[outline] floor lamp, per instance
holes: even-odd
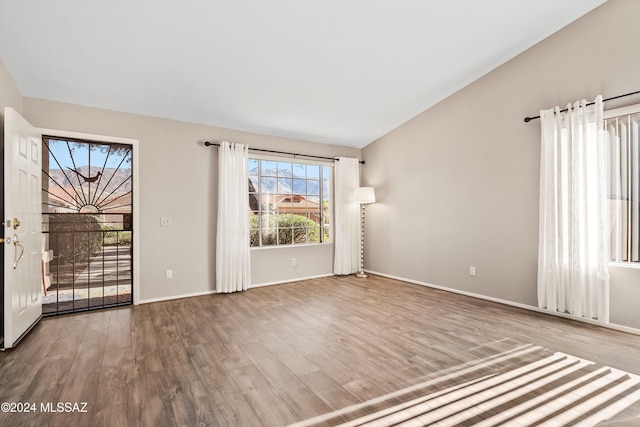
[[[373,187],[359,187],[355,189],[354,196],[354,202],[361,204],[361,238],[360,261],[360,269],[358,273],[356,273],[356,277],[361,278],[367,278],[368,276],[364,271],[364,263],[363,259],[364,255],[364,237],[365,215],[365,208],[366,204],[375,203],[375,193]]]

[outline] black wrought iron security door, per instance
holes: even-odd
[[[42,185],[43,239],[43,314],[52,315],[129,304],[133,301],[132,273],[133,235],[133,148],[128,145],[49,137],[43,137],[43,180]]]

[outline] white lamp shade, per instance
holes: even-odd
[[[375,203],[376,200],[375,197],[374,187],[357,187],[354,192],[354,203],[364,204]]]

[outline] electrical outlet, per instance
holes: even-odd
[[[163,227],[171,227],[172,225],[172,218],[170,217],[161,217],[160,220],[160,226]]]
[[[296,258],[291,258],[291,264],[292,266],[296,266],[297,265],[296,262]]]
[[[469,275],[471,276],[475,276],[476,274],[476,267],[474,266],[470,266],[469,269]]]
[[[166,271],[166,278],[168,279],[172,279],[173,277],[173,270],[169,269],[167,270]]]

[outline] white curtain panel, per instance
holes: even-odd
[[[334,251],[334,275],[345,275],[356,273],[360,266],[360,206],[353,201],[354,190],[359,187],[359,163],[358,159],[340,157],[335,162],[334,172],[335,194],[335,228]]]
[[[249,229],[248,218],[249,214],[248,193],[248,146],[240,144],[225,142],[221,142],[218,154],[219,159],[218,186],[218,203],[217,226],[216,255],[216,289],[218,293],[229,293],[248,289],[251,281],[250,272]]]
[[[539,253],[538,278],[538,307],[604,322],[609,322],[609,276],[608,271],[609,249],[609,237],[607,205],[607,152],[604,138],[602,97],[598,96],[594,105],[587,106],[584,100],[568,106],[566,114],[557,108],[541,111],[542,144],[541,149]]]

